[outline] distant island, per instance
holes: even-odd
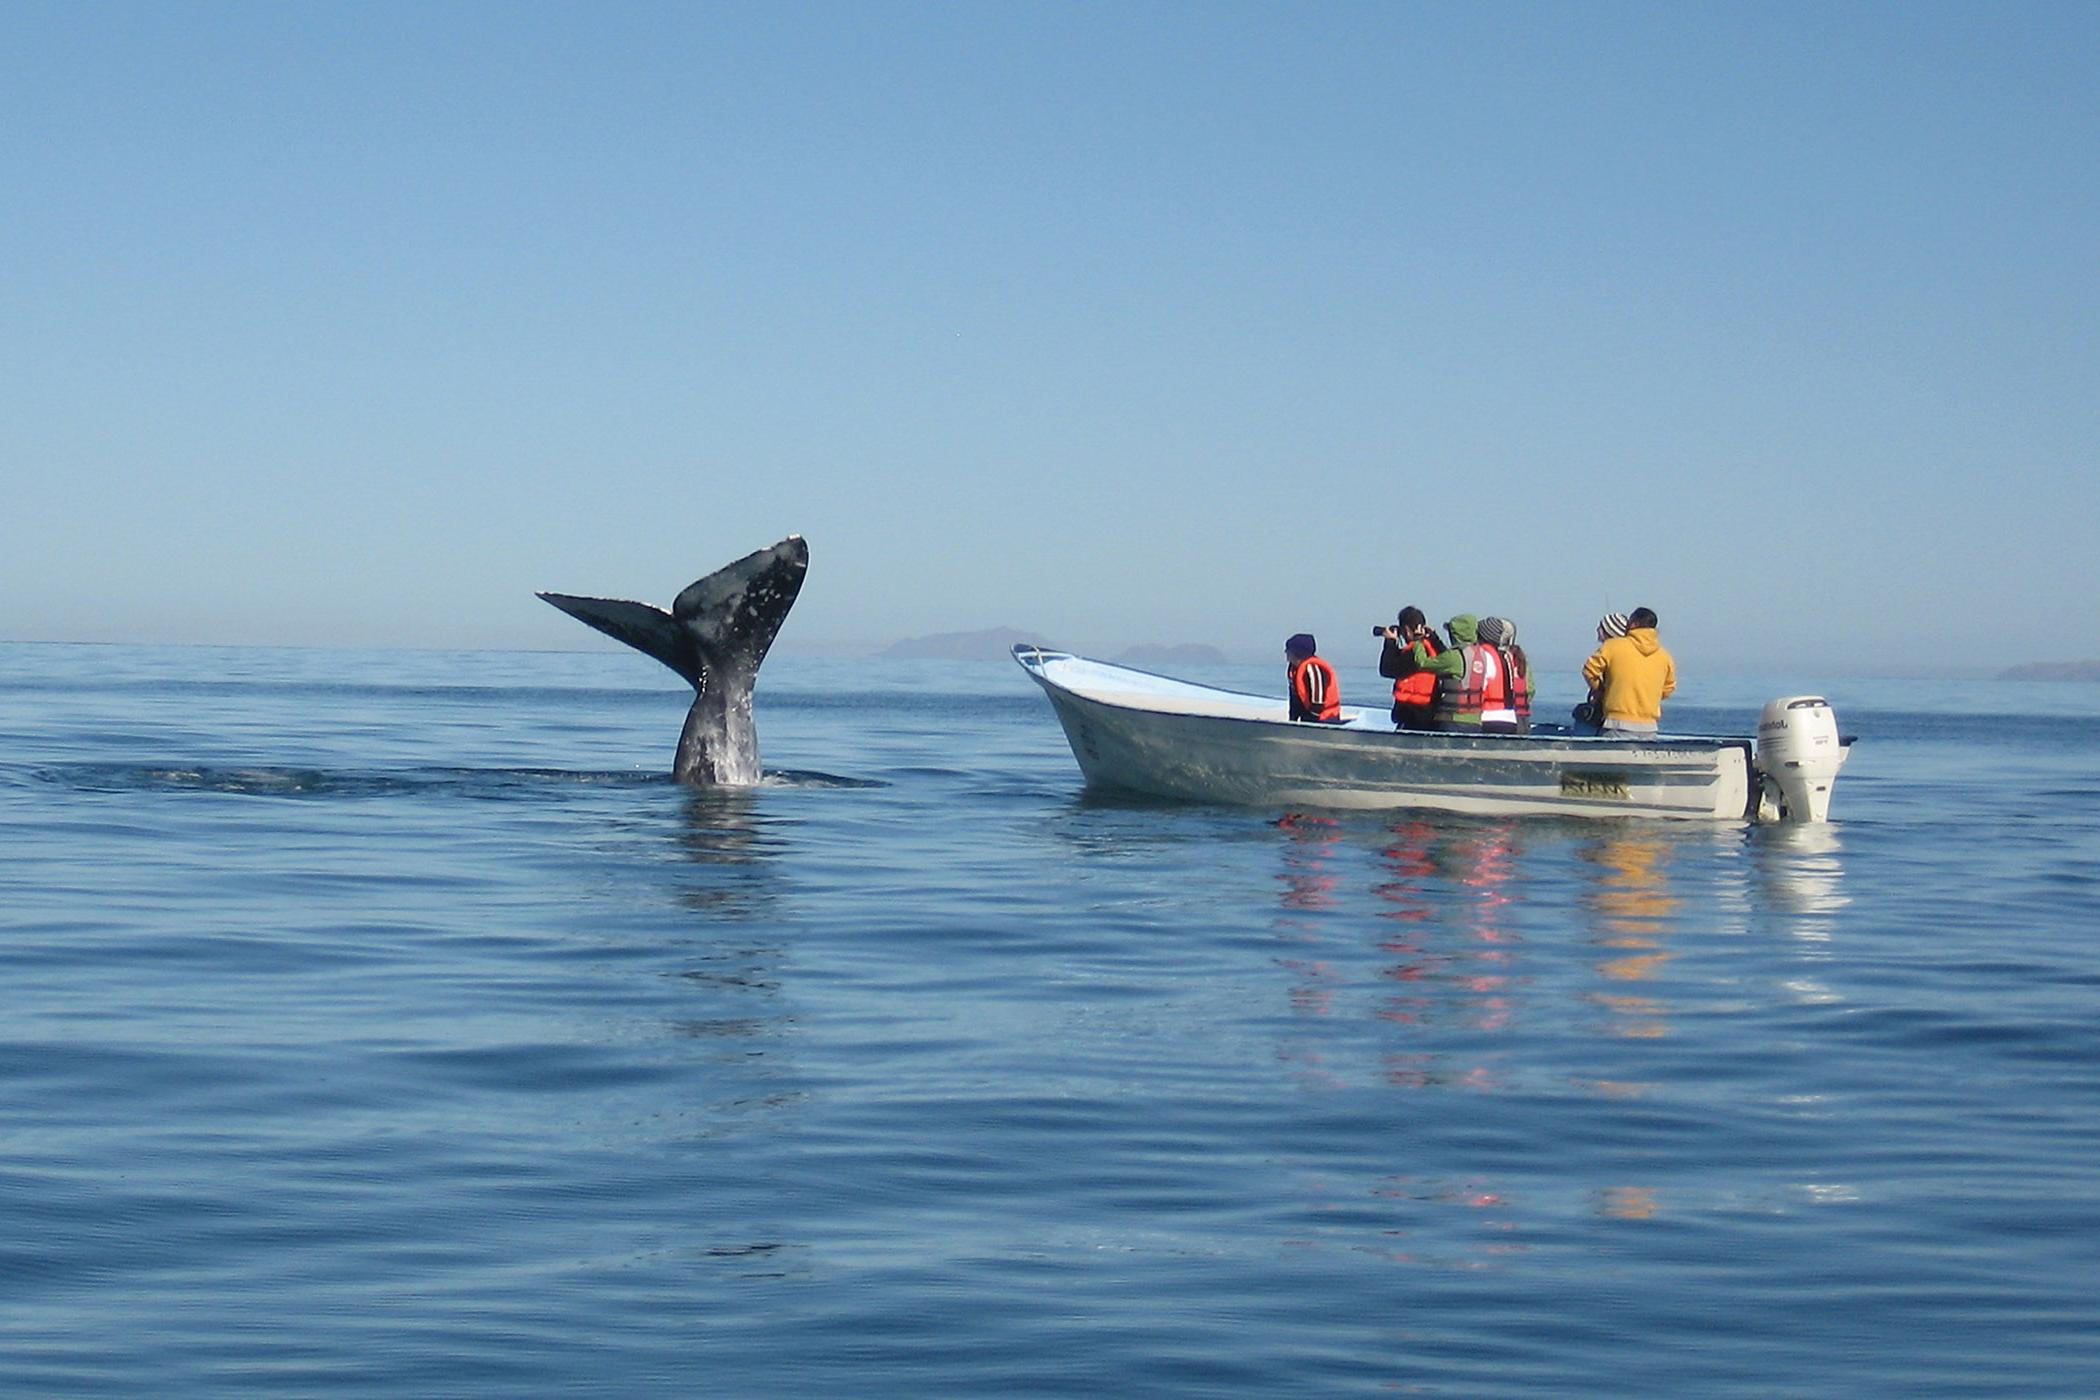
[[[2002,680],[2028,680],[2100,682],[2100,660],[2030,663],[2000,671],[1998,678]]]

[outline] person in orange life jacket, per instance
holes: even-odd
[[[1380,675],[1394,681],[1392,719],[1397,728],[1412,730],[1433,729],[1431,713],[1437,677],[1427,664],[1446,649],[1434,629],[1427,625],[1425,614],[1418,607],[1410,606],[1400,609],[1394,626],[1382,629],[1383,644],[1379,667]]]
[[[1333,667],[1317,655],[1316,641],[1311,635],[1302,633],[1291,636],[1285,644],[1290,719],[1333,723],[1339,721],[1339,686]]]
[[[1483,713],[1490,709],[1516,711],[1514,692],[1521,694],[1524,706],[1523,724],[1528,727],[1529,688],[1521,678],[1511,680],[1512,659],[1496,644],[1483,644],[1478,631],[1478,619],[1472,614],[1459,614],[1448,621],[1445,630],[1452,645],[1428,665],[1439,677],[1431,714],[1436,728],[1444,732],[1482,733]],[[1518,732],[1516,715],[1497,718],[1488,732]]]
[[[1659,730],[1662,702],[1675,691],[1674,660],[1657,638],[1657,615],[1643,606],[1629,613],[1627,635],[1604,640],[1583,667],[1583,679],[1600,695],[1603,733],[1652,734]]]
[[[1600,732],[1604,716],[1600,692],[1592,682],[1586,699],[1572,710],[1572,717],[1577,726],[1588,732]],[[1624,613],[1608,612],[1599,618],[1596,627],[1596,641],[1600,647],[1613,637],[1624,637],[1628,629],[1628,618]]]
[[[1503,682],[1497,694],[1492,690],[1483,695],[1481,726],[1483,732],[1525,733],[1529,731],[1530,703],[1534,688],[1526,655],[1517,643],[1515,623],[1503,618],[1492,616],[1480,619],[1476,631],[1480,646],[1495,648]]]

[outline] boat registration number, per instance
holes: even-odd
[[[1563,796],[1589,798],[1628,799],[1630,795],[1628,780],[1624,774],[1591,772],[1563,772],[1560,779],[1560,791]]]

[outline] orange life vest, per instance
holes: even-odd
[[[1424,669],[1415,669],[1395,679],[1393,689],[1393,700],[1397,705],[1419,706],[1431,704],[1435,696],[1437,677],[1435,672]],[[1443,651],[1433,634],[1421,640],[1432,660]],[[1412,647],[1407,651],[1411,661]]]
[[[1292,663],[1287,673],[1298,716],[1324,721],[1339,720],[1339,687],[1335,672],[1331,665],[1318,656],[1311,656]]]

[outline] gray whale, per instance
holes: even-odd
[[[757,672],[802,585],[808,562],[807,542],[793,534],[777,544],[755,552],[690,584],[675,598],[670,611],[636,602],[540,592],[537,596],[588,625],[659,660],[693,685],[696,693],[680,736],[673,773],[680,782],[698,786],[750,786],[762,777],[750,699]]]

